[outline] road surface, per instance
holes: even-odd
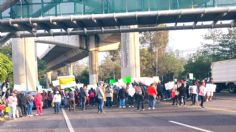
[[[70,132],[68,131],[75,132],[147,132],[151,131],[160,132],[184,132],[182,131],[191,132],[236,132],[236,107],[235,103],[236,99],[236,95],[217,94],[213,101],[205,103],[206,108],[203,109],[197,106],[190,106],[189,103],[185,106],[173,106],[168,102],[159,102],[157,109],[153,110],[137,111],[133,108],[119,109],[115,107],[110,109],[105,109],[105,114],[97,114],[95,108],[90,108],[85,111],[70,112],[66,109],[64,115],[62,112],[57,115],[53,114],[52,109],[46,109],[43,116],[25,117],[12,120],[0,124],[0,132],[12,132],[16,131],[23,132]]]

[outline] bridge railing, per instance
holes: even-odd
[[[152,11],[165,10],[169,10],[199,8],[219,7],[230,6],[236,6],[236,0],[32,0],[29,2],[21,0],[18,3],[7,10],[1,13],[1,18],[19,18],[47,16],[53,16],[72,15],[95,14],[117,13],[124,12]],[[0,5],[2,2],[0,0]]]

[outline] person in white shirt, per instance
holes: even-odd
[[[17,104],[17,99],[16,94],[14,91],[11,96],[9,96],[7,100],[8,102],[8,106],[10,107],[10,111],[9,116],[11,119],[15,119],[16,118]]]
[[[134,98],[135,90],[133,86],[131,85],[133,84],[127,84],[127,89],[128,97],[128,101],[129,107],[134,107]]]
[[[61,96],[59,92],[60,91],[56,91],[56,93],[53,97],[54,109],[55,114],[58,114],[60,110]]]

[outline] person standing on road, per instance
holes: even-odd
[[[111,86],[108,85],[106,88],[105,92],[106,100],[106,106],[109,108],[113,107],[112,106],[112,105],[113,91],[111,87]]]
[[[33,117],[32,111],[33,107],[34,103],[33,105],[34,99],[34,98],[31,93],[32,92],[28,92],[28,95],[26,96],[27,108],[27,116],[31,117],[32,115]]]
[[[36,115],[42,115],[42,111],[43,113],[42,108],[42,96],[39,92],[35,95],[34,100],[36,106],[36,110],[38,112],[34,115],[38,116]]]
[[[141,106],[141,110],[144,111],[144,103],[145,91],[141,86],[136,84],[135,87],[135,94],[137,105],[137,110],[140,110],[140,104]]]
[[[53,101],[52,101],[54,104],[54,113],[57,114],[58,114],[60,110],[61,96],[59,91],[56,91],[56,93],[53,97]]]
[[[10,106],[10,111],[9,116],[11,119],[15,119],[16,118],[17,104],[17,100],[16,93],[14,92],[12,92],[12,95],[8,97],[8,101],[7,99],[8,103],[9,108]]]
[[[94,89],[92,88],[91,88],[88,93],[89,95],[90,101],[90,105],[93,106],[95,105],[95,101],[96,93]]]
[[[21,93],[17,94],[18,104],[19,108],[20,106],[21,113],[18,114],[21,116],[26,116],[27,114],[27,104],[26,97],[23,92],[19,92]]]
[[[75,97],[74,92],[71,88],[71,90],[68,94],[69,98],[69,111],[72,110],[76,111],[75,110]],[[55,95],[54,94],[54,96],[55,96]]]
[[[204,103],[205,91],[205,84],[206,83],[202,82],[201,81],[199,89],[198,94],[200,97],[201,102],[200,105],[203,109],[204,108],[203,103]]]
[[[119,108],[126,108],[126,106],[125,101],[127,92],[126,91],[125,87],[122,87],[119,91],[118,95],[119,97]]]
[[[98,106],[98,115],[100,113],[104,113],[104,108],[103,110],[104,105],[105,95],[103,89],[103,85],[101,84],[99,84],[97,88],[97,92]]]
[[[185,105],[186,99],[186,89],[184,83],[184,82],[182,79],[180,82],[179,80],[178,89],[177,89],[179,93],[178,98],[180,107],[181,106],[183,102],[183,105]]]
[[[149,109],[148,107],[149,111],[151,109],[155,109],[156,100],[157,94],[156,88],[155,88],[154,84],[152,84],[148,87],[147,91],[148,93],[149,105]]]
[[[81,87],[79,93],[81,104],[81,110],[84,111],[85,109],[87,99],[87,95],[85,89],[86,89],[86,85],[83,89],[83,87]]]
[[[190,105],[195,105],[196,103],[197,87],[196,82],[192,82],[194,83],[190,86],[189,87],[189,91],[191,98],[192,104]]]
[[[178,98],[179,92],[177,91],[177,87],[178,87],[176,83],[175,82],[173,89],[172,87],[171,91],[172,105],[178,105]]]
[[[128,90],[127,88],[128,97],[128,101],[129,107],[134,107],[134,98],[135,90],[133,86],[131,85],[133,84],[128,85],[127,83],[128,87],[127,85]]]

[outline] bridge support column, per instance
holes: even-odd
[[[130,76],[134,78],[139,78],[140,76],[140,59],[139,42],[139,33],[122,33],[121,36],[121,77]],[[131,29],[134,26],[130,26]]]
[[[48,85],[52,83],[52,71],[46,73],[46,78],[47,88],[51,87]]]
[[[98,60],[98,53],[99,53],[97,48],[95,40],[95,36],[90,36],[88,37],[89,51],[89,83],[92,84],[96,84],[98,81],[98,65],[99,67]]]
[[[18,38],[16,39],[12,39],[12,48],[14,68],[13,71],[14,80],[14,84],[22,85],[26,86],[26,90],[31,91],[36,91],[36,86],[38,81],[37,58],[36,51],[36,47],[35,43],[34,38]]]
[[[68,75],[73,75],[74,71],[73,73],[73,64],[71,63],[67,65]]]

